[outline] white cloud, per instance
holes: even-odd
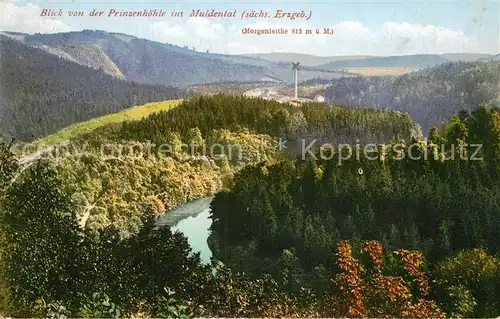
[[[314,45],[319,47],[326,42],[324,38],[315,34],[298,36],[299,35],[243,35],[241,31],[243,27],[256,29],[279,28],[310,28],[307,23],[300,24],[296,23],[275,23],[264,20],[252,23],[242,27],[238,27],[229,22],[225,24],[217,23],[212,20],[205,18],[189,18],[185,24],[178,24],[174,25],[166,22],[156,22],[151,25],[152,36],[143,35],[149,38],[159,41],[171,43],[178,45],[184,45],[193,46],[202,50],[208,49],[212,52],[229,53],[237,54],[241,53],[260,52],[283,51],[293,51],[299,46],[307,49]],[[174,35],[173,29],[177,30]]]
[[[358,21],[343,21],[331,26],[335,31],[334,35],[315,34],[316,26],[295,21],[289,22],[274,22],[267,20],[263,20],[240,27],[219,24],[205,18],[190,18],[185,25],[172,25],[162,22],[153,23],[154,39],[176,44],[194,46],[203,50],[207,48],[214,52],[238,54],[243,53],[272,52],[293,52],[308,53],[320,55],[397,55],[422,53],[477,52],[487,51],[488,45],[483,45],[474,37],[466,35],[463,31],[446,28],[441,26],[413,24],[408,22],[401,22],[387,21],[376,28],[371,28]],[[279,28],[293,28],[312,29],[312,35],[243,35],[241,31],[243,27],[256,29]],[[173,29],[177,30],[175,35],[171,33]],[[320,29],[322,34],[324,25]]]
[[[158,41],[170,43],[183,46],[185,45],[192,46],[203,46],[203,48],[207,47],[209,42],[218,41],[222,41],[227,32],[226,28],[220,24],[211,22],[208,18],[189,18],[184,25],[165,22],[156,22],[151,24],[151,35],[143,35],[146,37]]]
[[[267,52],[294,52],[321,55],[397,55],[423,53],[476,52],[492,52],[497,50],[499,43],[486,42],[487,38],[478,38],[466,34],[461,30],[428,24],[424,25],[407,22],[387,21],[376,27],[370,27],[359,21],[346,20],[330,26],[326,25],[319,26],[309,22],[293,21],[262,20],[241,26],[235,25],[234,20],[223,20],[203,18],[190,18],[183,22],[168,20],[164,21],[137,23],[135,35],[158,41],[184,46],[195,47],[199,50],[233,54]],[[50,33],[71,31],[71,27],[60,20],[40,16],[41,8],[35,4],[18,4],[2,1],[0,5],[1,30],[31,33]],[[245,27],[258,29],[279,28],[291,29],[295,28],[312,29],[312,35],[245,35],[240,31]],[[317,26],[321,32],[325,26],[336,30],[334,35],[315,34]]]
[[[166,22],[156,22],[152,24],[151,29],[154,40],[155,39],[158,41],[164,41],[169,39],[182,38],[186,36],[185,28],[179,25],[171,25]]]
[[[350,38],[354,37],[357,38],[361,38],[369,36],[373,31],[362,23],[358,21],[351,21],[347,20],[341,22],[334,26],[335,31],[336,33],[336,37],[346,38]]]
[[[8,2],[0,2],[0,26],[2,30],[29,33],[47,33],[66,32],[71,31],[71,27],[59,20],[40,16],[42,9],[37,5],[29,3],[22,5],[18,5]]]
[[[463,31],[450,29],[439,26],[429,25],[411,24],[407,22],[396,22],[386,21],[381,28],[381,34],[392,47],[396,54],[403,52],[413,53],[417,52],[424,53],[438,53],[461,52],[476,52],[481,50],[479,43],[475,37],[465,35]]]
[[[187,21],[187,29],[193,34],[198,37],[206,39],[217,39],[224,35],[226,29],[220,24],[216,23],[212,23],[209,19],[205,18],[189,18]]]

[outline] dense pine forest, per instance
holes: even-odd
[[[329,275],[336,270],[335,249],[339,241],[350,240],[359,241],[378,240],[386,250],[408,249],[422,252],[430,270],[441,274],[443,260],[466,249],[481,248],[492,254],[499,254],[500,202],[500,189],[498,183],[500,171],[500,114],[498,110],[483,106],[471,114],[464,112],[448,121],[443,137],[433,128],[428,141],[415,139],[404,142],[394,141],[389,148],[377,147],[371,161],[363,156],[359,160],[352,157],[339,165],[339,152],[332,154],[330,148],[315,155],[266,166],[248,166],[237,175],[232,190],[217,194],[212,203],[212,246],[218,256],[227,266],[256,276],[261,273],[273,273],[279,278],[284,271],[294,278],[288,282],[288,289],[295,290],[305,286],[321,290],[329,280]],[[497,272],[486,286],[471,283],[467,277],[454,278],[460,286],[452,289],[461,289],[480,305],[467,314],[475,316],[495,316],[500,310],[499,276]],[[440,298],[446,297],[436,290],[436,297],[448,309],[453,306]],[[472,253],[465,251],[462,256]]]
[[[294,317],[493,317],[500,312],[499,201],[500,113],[496,108],[484,105],[473,112],[461,111],[438,129],[431,130],[428,141],[422,140],[419,126],[405,113],[360,108],[352,109],[312,103],[298,107],[275,102],[224,95],[189,98],[176,107],[140,120],[111,124],[72,139],[64,153],[52,154],[41,160],[21,167],[9,143],[0,143],[0,313],[18,317]],[[186,200],[216,194],[211,206],[212,234],[209,239],[214,256],[225,264],[203,264],[181,233],[173,233],[168,226],[156,227],[159,215]],[[306,137],[330,143],[389,143],[375,148],[376,158],[345,159],[344,147],[339,155],[328,148],[315,148],[304,157],[293,148],[281,153],[277,147],[277,137],[293,141]],[[240,144],[243,161],[233,161],[223,149],[214,159],[204,154],[200,144]],[[158,145],[164,143],[173,146],[168,156],[158,156]],[[137,156],[138,151],[150,147],[154,152]],[[185,145],[194,142],[196,152],[191,154]]]
[[[244,57],[239,58],[196,51],[113,33],[89,30],[62,34],[25,36],[20,42],[0,34],[0,317],[99,318],[276,317],[497,317],[500,313],[500,159],[499,61],[447,63],[396,77],[358,77],[337,73],[307,67],[302,70],[303,85],[324,85],[328,103],[304,103],[299,106],[237,95],[219,94],[219,84],[198,86],[191,90],[161,86],[204,83],[211,79],[233,81],[289,81],[289,65]],[[30,142],[75,123],[149,102],[189,98],[135,121],[118,115],[112,123],[74,129],[68,143],[52,148],[37,161],[21,161],[18,141]],[[183,234],[157,222],[179,205],[212,195],[208,243],[214,256],[210,265],[204,263]],[[238,94],[267,82],[231,83],[224,83],[224,91]],[[370,155],[353,156],[345,143],[362,148],[373,142]],[[429,56],[419,67],[447,60],[441,57]],[[392,63],[411,58],[381,58]],[[217,95],[191,97],[199,92]],[[306,153],[303,146],[316,141]],[[313,77],[328,74],[328,80]]]
[[[325,98],[330,103],[349,107],[374,106],[396,110],[409,113],[411,117],[419,123],[426,132],[433,126],[442,123],[461,110],[473,111],[481,102],[489,102],[498,98],[500,78],[500,64],[497,60],[492,62],[462,62],[444,63],[434,67],[395,77],[356,77],[333,80],[325,91]]]
[[[155,114],[141,121],[126,123],[112,129],[108,127],[94,132],[94,136],[98,137],[104,134],[115,140],[126,140],[149,141],[159,144],[168,142],[168,132],[177,132],[184,137],[192,127],[197,127],[203,136],[209,134],[215,129],[239,130],[245,128],[257,133],[264,134],[293,141],[302,138],[317,138],[339,143],[344,142],[354,142],[358,139],[369,141],[383,141],[398,136],[405,139],[421,135],[420,127],[405,113],[384,111],[371,108],[348,109],[341,107],[336,107],[321,103],[305,103],[299,108],[291,105],[260,99],[251,99],[239,96],[220,94],[210,97],[202,96],[189,99],[173,110]]]
[[[78,203],[71,197],[64,172],[42,162],[19,175],[18,163],[6,144],[2,144],[0,177],[2,218],[1,246],[3,311],[16,316],[138,317],[241,316],[247,317],[264,316],[282,317],[307,316],[331,317],[388,316],[407,317],[492,316],[498,313],[500,259],[492,254],[498,251],[494,230],[498,220],[496,193],[498,141],[488,136],[498,136],[499,116],[496,110],[482,108],[465,118],[454,117],[449,123],[446,136],[431,134],[434,142],[457,140],[484,141],[483,160],[476,163],[444,159],[441,154],[431,162],[396,161],[388,154],[387,161],[347,162],[338,168],[334,160],[285,160],[269,166],[249,166],[238,173],[230,190],[218,194],[213,203],[214,234],[218,236],[217,245],[225,244],[230,254],[218,253],[227,266],[201,265],[198,253],[193,255],[185,237],[166,228],[155,229],[156,214],[150,204],[138,205],[140,220],[137,231],[124,237],[119,227],[112,224],[98,228],[82,227],[77,217]],[[424,204],[432,215],[425,216],[430,231],[439,224],[439,231],[431,234],[419,219],[418,213],[426,212]],[[385,225],[392,214],[390,225],[393,236],[384,240]],[[352,212],[352,218],[340,214]],[[462,218],[468,218],[465,224],[459,224]],[[374,223],[360,223],[363,218]],[[342,228],[338,223],[351,223]],[[421,253],[410,249],[423,249]]]
[[[141,120],[110,124],[74,138],[69,146],[58,150],[57,157],[57,169],[65,180],[64,188],[79,205],[77,215],[79,219],[84,218],[86,227],[97,229],[112,225],[120,229],[120,234],[125,236],[136,231],[140,220],[141,212],[137,210],[137,202],[150,204],[155,212],[161,213],[189,200],[213,194],[231,184],[234,173],[250,163],[274,162],[299,150],[298,136],[323,136],[330,141],[354,141],[370,135],[376,140],[383,140],[397,135],[407,138],[420,133],[418,125],[405,114],[369,109],[346,109],[319,104],[308,104],[300,108],[276,102],[220,94],[210,97],[194,97],[167,111],[151,115]],[[278,147],[278,138],[282,138],[288,142],[281,151]],[[169,146],[170,152],[161,153],[165,146]],[[189,148],[192,142],[195,148]]]
[[[0,77],[0,136],[7,138],[14,137],[20,141],[29,141],[52,133],[73,123],[83,121],[97,116],[119,111],[132,106],[158,100],[168,100],[186,96],[187,92],[181,89],[176,88],[138,84],[121,80],[105,73],[50,54],[42,50],[26,45],[2,35],[0,39],[0,66],[2,71]]]
[[[381,244],[374,241],[364,242],[361,246],[342,241],[337,244],[336,264],[339,270],[331,277],[332,281],[321,293],[305,288],[298,293],[290,292],[287,287],[294,273],[286,273],[278,280],[265,274],[256,280],[224,266],[218,266],[214,273],[210,266],[201,266],[198,254],[192,254],[185,238],[179,233],[173,234],[168,227],[154,229],[155,215],[147,205],[140,207],[143,212],[141,226],[137,233],[122,240],[115,226],[97,230],[82,229],[75,221],[75,204],[63,190],[63,179],[51,168],[41,162],[22,177],[16,176],[17,162],[4,143],[0,147],[1,169],[2,243],[9,243],[1,246],[2,276],[2,310],[14,316],[77,317],[142,317],[239,316],[249,317],[262,316],[284,317],[307,316],[373,316],[388,315],[410,317],[444,317],[437,303],[429,298],[430,280],[423,270],[421,254],[401,249],[384,255]],[[470,256],[459,255],[443,264],[443,280],[453,275]],[[498,272],[499,261],[480,250],[471,252],[473,257],[481,257],[479,267]],[[468,298],[457,311],[470,311],[475,299]],[[296,265],[293,258],[284,260],[284,267]],[[480,273],[480,284],[492,276]]]

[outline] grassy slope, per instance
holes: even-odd
[[[92,119],[88,121],[77,123],[65,128],[58,132],[35,141],[33,144],[38,145],[51,145],[65,141],[80,134],[89,132],[99,127],[112,123],[116,123],[131,120],[138,120],[151,114],[170,109],[178,105],[182,102],[182,98],[177,100],[172,100],[160,102],[154,102],[132,107],[123,111]]]
[[[345,69],[349,72],[354,73],[364,76],[384,76],[389,75],[393,76],[400,75],[419,70],[417,68],[395,67],[353,67]]]

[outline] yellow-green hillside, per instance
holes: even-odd
[[[158,102],[154,102],[132,107],[128,109],[115,113],[110,114],[83,122],[77,123],[67,127],[54,134],[47,136],[33,142],[34,145],[51,145],[65,141],[80,134],[89,132],[99,127],[112,123],[122,122],[128,120],[138,120],[151,114],[170,109],[178,105],[182,102],[182,98],[181,99],[173,100]]]

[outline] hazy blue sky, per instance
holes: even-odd
[[[0,3],[1,14],[0,27],[4,30],[27,32],[59,32],[95,29],[124,33],[163,42],[193,46],[200,50],[227,53],[243,53],[288,51],[321,55],[371,54],[376,55],[390,55],[426,53],[470,52],[499,53],[500,17],[500,1],[296,1],[183,1],[150,1],[146,2],[130,1],[54,1],[13,1]],[[163,9],[169,14],[173,10],[186,12],[184,18],[173,18],[169,16],[157,19],[142,17],[129,18],[121,17],[63,17],[49,18],[39,17],[42,8],[69,10],[83,10],[86,14],[94,9],[107,12],[110,8],[122,10]],[[311,20],[267,19],[242,20],[238,18],[187,18],[191,9],[237,10],[238,14],[245,10],[266,10],[273,16],[276,9],[293,12],[303,10],[312,12]],[[243,27],[260,28],[308,28],[312,29],[330,27],[337,32],[333,35],[260,35],[244,35],[240,32]]]

